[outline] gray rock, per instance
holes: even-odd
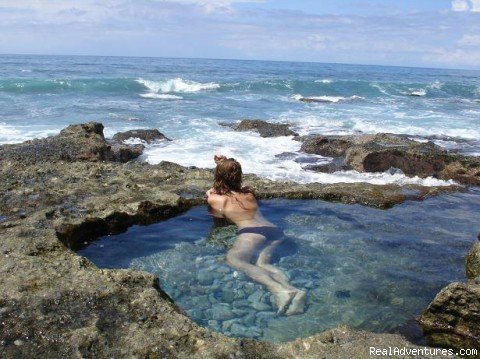
[[[259,133],[261,137],[267,137],[290,136],[298,136],[298,134],[289,128],[290,124],[284,124],[270,123],[262,120],[250,119],[246,119],[241,121],[238,125],[233,125],[234,130],[243,132],[246,131],[255,131]]]
[[[213,282],[215,278],[215,276],[213,272],[208,270],[200,270],[197,274],[197,278],[198,282],[202,285],[211,285]]]
[[[131,130],[124,132],[119,132],[115,134],[112,138],[113,141],[122,142],[131,138],[137,138],[149,144],[155,141],[165,140],[172,141],[156,129],[134,129],[136,130]]]
[[[468,283],[451,283],[440,291],[426,310],[418,319],[421,325],[426,338],[429,345],[456,348],[474,348],[480,350],[480,315],[480,285],[472,281]]]
[[[479,233],[478,238],[478,239],[474,244],[467,255],[466,260],[466,272],[467,278],[471,279],[480,276],[480,235]]]
[[[235,318],[235,314],[233,313],[231,308],[230,305],[222,303],[218,303],[218,304],[213,305],[212,309],[208,310],[207,311],[211,318],[215,320],[225,321],[230,319]]]

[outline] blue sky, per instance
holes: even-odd
[[[0,53],[110,55],[141,56],[222,58],[305,61],[480,69],[480,0],[346,0],[342,1],[326,0],[168,0],[0,0]]]

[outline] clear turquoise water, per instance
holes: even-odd
[[[355,174],[316,175],[302,169],[301,163],[306,160],[298,153],[301,144],[288,138],[264,139],[253,133],[233,133],[231,129],[219,126],[219,122],[239,120],[243,118],[258,118],[274,122],[288,122],[301,134],[340,134],[384,132],[402,133],[422,137],[436,135],[438,144],[470,154],[480,154],[480,72],[474,71],[308,63],[223,60],[108,57],[0,55],[0,143],[15,142],[56,133],[69,124],[95,120],[105,123],[107,137],[119,131],[137,128],[157,128],[175,141],[149,146],[143,159],[151,163],[167,160],[190,166],[213,167],[212,153],[221,152],[241,160],[245,170],[271,178],[288,178],[301,182],[340,182],[365,181],[377,183],[394,182],[399,180],[386,174],[377,177]],[[305,103],[298,101],[298,96],[314,96],[329,99],[330,103]],[[321,163],[330,160],[319,156],[310,156],[307,160]],[[276,156],[284,152],[298,154],[288,159]]]
[[[213,229],[213,222],[204,206],[197,207],[178,217],[149,226],[133,226],[123,234],[103,237],[79,252],[102,268],[135,268],[158,274],[163,289],[199,324],[232,336],[253,337],[270,341],[285,341],[313,334],[343,324],[375,332],[390,332],[399,329],[423,311],[440,289],[452,280],[465,280],[464,267],[465,255],[479,233],[480,189],[472,189],[468,192],[443,195],[420,202],[407,202],[388,210],[379,210],[357,205],[344,205],[315,200],[271,200],[260,203],[264,215],[283,229],[294,246],[290,246],[279,252],[276,264],[286,272],[294,285],[308,291],[307,306],[305,314],[286,317],[276,317],[269,295],[265,288],[228,267],[225,262],[226,246],[235,240],[235,228],[231,226]]]

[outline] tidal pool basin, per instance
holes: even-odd
[[[125,233],[103,237],[78,252],[101,268],[134,268],[159,275],[161,286],[198,324],[230,336],[255,338],[273,342],[280,342],[308,336],[341,325],[376,332],[403,332],[412,326],[413,319],[423,311],[442,287],[452,281],[465,281],[465,257],[480,230],[480,188],[473,188],[468,191],[432,197],[422,202],[409,201],[388,210],[380,210],[358,205],[348,205],[315,200],[275,200],[261,201],[261,210],[264,216],[284,230],[289,244],[281,248],[274,263],[287,273],[292,284],[308,293],[305,313],[288,317],[278,317],[267,290],[241,273],[230,268],[225,261],[226,250],[235,240],[235,227],[215,225],[205,206],[196,207],[175,218],[147,226],[132,226]]]

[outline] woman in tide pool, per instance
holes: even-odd
[[[214,215],[228,219],[238,227],[236,242],[227,254],[227,261],[230,266],[244,273],[254,280],[266,286],[275,297],[275,301],[278,309],[277,314],[282,315],[291,315],[303,313],[305,305],[306,293],[290,285],[287,276],[277,267],[270,263],[273,252],[284,240],[283,232],[276,226],[264,218],[259,211],[258,205],[252,190],[248,187],[242,187],[242,171],[240,163],[234,159],[219,155],[215,155],[214,159],[216,164],[214,184],[212,188],[206,192],[207,201]]]

